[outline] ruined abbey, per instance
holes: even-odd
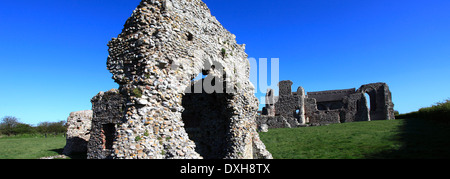
[[[266,96],[266,105],[260,113],[257,121],[259,126],[265,124],[269,128],[275,128],[294,127],[312,125],[319,125],[335,123],[341,123],[359,121],[386,120],[395,119],[391,93],[386,83],[377,83],[362,85],[357,91],[355,88],[349,89],[314,92],[308,92],[306,95],[303,87],[298,87],[297,92],[292,92],[291,88],[293,84],[290,80],[278,82],[279,96],[275,96],[273,89],[268,89]],[[367,93],[370,99],[366,99],[365,95]]]
[[[250,66],[244,45],[237,44],[236,37],[224,28],[210,12],[207,6],[200,0],[143,0],[125,23],[123,31],[108,43],[109,53],[107,60],[107,69],[111,72],[113,80],[119,85],[119,89],[101,92],[91,99],[92,111],[73,112],[68,119],[69,128],[65,153],[69,155],[74,152],[87,152],[88,159],[272,159],[271,155],[261,140],[257,131],[258,125],[266,124],[270,127],[277,125],[288,125],[292,127],[302,125],[390,119],[394,118],[390,91],[386,84],[380,83],[365,85],[358,89],[341,90],[310,93],[306,94],[301,86],[295,93],[291,91],[292,81],[280,81],[280,93],[278,97],[274,96],[273,90],[269,90],[266,100],[267,105],[261,116],[258,116],[258,101],[255,95],[255,88],[249,79],[250,73]],[[373,108],[368,109],[363,93],[369,93]],[[200,74],[204,79],[195,80]]]

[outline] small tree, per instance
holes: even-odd
[[[48,129],[49,131],[48,132],[56,134],[54,135],[59,134],[67,132],[66,131],[65,121],[62,121],[58,122],[54,122],[50,123],[48,127],[50,129]]]
[[[37,127],[37,131],[42,134],[46,134],[49,133],[49,129],[50,123],[48,122],[43,122],[39,123]]]
[[[41,133],[42,134],[55,134],[65,133],[67,129],[66,130],[65,121],[61,121],[59,122],[42,122],[38,124],[37,128],[37,132]]]
[[[2,134],[5,134],[9,136],[15,134],[15,132],[14,128],[21,123],[18,122],[18,119],[15,117],[9,116],[5,116],[0,124],[0,130]]]

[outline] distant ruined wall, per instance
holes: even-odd
[[[266,106],[263,110],[262,114],[258,119],[258,125],[264,124],[268,124],[269,128],[277,128],[281,126],[286,126],[284,121],[273,116],[282,116],[286,119],[296,118],[299,123],[298,126],[319,125],[360,121],[381,120],[386,120],[395,119],[393,105],[389,88],[386,83],[374,83],[361,86],[357,91],[355,88],[349,89],[324,91],[314,92],[309,92],[304,97],[304,89],[300,86],[296,92],[291,92],[292,81],[279,81],[280,92],[279,96],[275,96],[272,89],[268,89],[268,94],[266,97]],[[370,111],[364,93],[370,94]],[[267,101],[270,100],[270,106]],[[279,122],[281,124],[273,124]]]
[[[351,94],[354,94],[356,90],[355,88],[351,88],[353,89],[334,90],[325,91],[315,92],[308,92],[307,94],[308,98],[312,98],[316,99],[316,102],[323,102],[340,101],[345,97]]]
[[[293,95],[292,92],[291,87],[293,83],[291,82],[293,81],[286,80],[288,81],[283,81],[279,82],[278,87],[279,85],[279,95],[278,100],[275,104],[275,109],[276,113],[274,114],[288,117],[295,117],[296,110],[300,110],[300,97],[297,95]]]
[[[355,93],[344,97],[343,99],[343,103],[345,104],[344,108],[346,109],[346,113],[343,113],[343,114],[340,118],[341,123],[346,122],[366,121],[370,121],[368,105],[367,107],[367,101],[363,93]]]
[[[67,127],[66,144],[63,151],[64,155],[69,155],[79,153],[85,153],[87,150],[87,145],[90,138],[91,124],[92,116],[93,112],[90,110],[86,110],[84,111],[79,111],[70,113],[70,115],[67,120]]]

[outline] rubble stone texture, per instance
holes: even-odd
[[[63,152],[65,155],[69,155],[77,153],[87,153],[87,145],[90,138],[91,122],[93,113],[92,110],[86,110],[84,111],[72,112],[67,120],[67,126],[66,145],[64,148]]]
[[[117,89],[113,89],[107,92],[101,92],[97,95],[91,99],[92,105],[93,115],[92,119],[91,136],[87,148],[88,146],[87,153],[88,151],[87,159],[108,159],[112,158],[111,154],[114,152],[112,148],[114,140],[116,136],[116,130],[117,126],[121,123],[122,118],[125,111],[125,99],[122,94],[121,95]]]
[[[258,108],[258,101],[254,94],[254,87],[249,80],[250,65],[245,52],[245,45],[238,45],[233,34],[227,31],[211,14],[207,6],[200,0],[143,0],[127,21],[121,34],[109,42],[109,55],[107,63],[108,70],[113,74],[113,79],[120,85],[118,93],[124,96],[123,113],[119,123],[113,125],[97,127],[115,131],[113,144],[109,147],[111,151],[110,158],[177,159],[217,158],[232,159],[273,158],[259,138],[255,119]],[[199,74],[206,75],[204,79],[192,81]],[[106,158],[92,153],[87,155],[94,158]],[[98,142],[97,146],[105,146]]]

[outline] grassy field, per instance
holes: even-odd
[[[50,136],[46,138],[41,136],[37,137],[25,136],[20,136],[18,137],[4,137],[0,138],[0,159],[37,159],[43,157],[59,155],[62,151],[65,145],[66,141],[65,137],[61,136]]]
[[[450,127],[447,125],[442,125],[431,121],[416,119],[409,119],[407,120],[373,121],[369,122],[357,122],[315,127],[288,129],[272,129],[267,133],[260,133],[261,139],[272,154],[274,158],[279,159],[409,159],[432,158],[450,158]]]
[[[288,129],[272,129],[267,133],[260,133],[261,139],[272,154],[274,158],[279,159],[394,159],[450,158],[450,125],[444,125],[429,120],[413,119],[406,120],[375,121],[367,122],[359,122],[339,124],[333,124],[328,126],[324,126]],[[65,139],[63,136],[38,137],[0,137],[0,159],[35,159],[48,156],[60,155],[65,144]]]

